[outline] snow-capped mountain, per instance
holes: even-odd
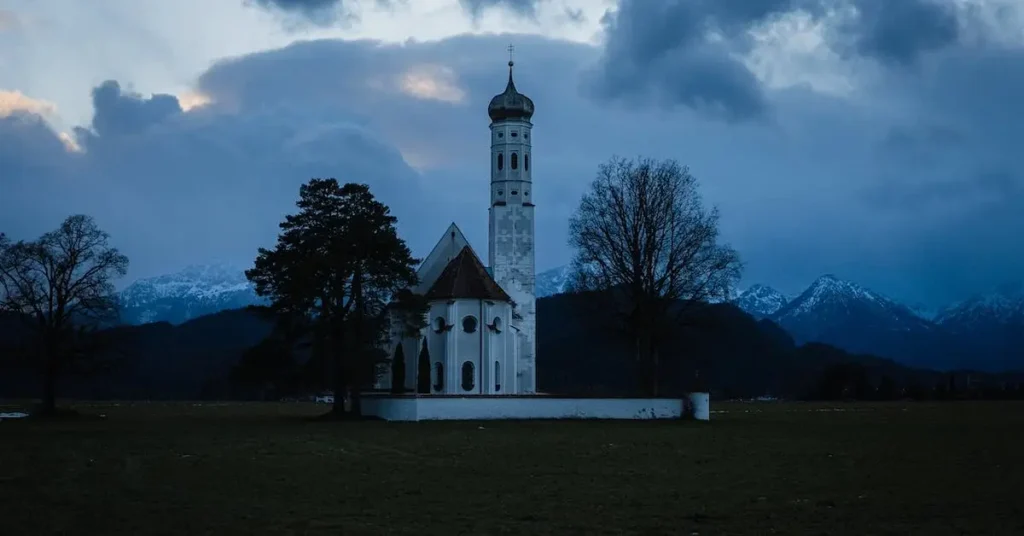
[[[542,298],[566,292],[571,269],[571,265],[565,265],[536,274],[535,283],[535,292],[537,298]]]
[[[759,320],[763,318],[769,317],[777,312],[790,301],[785,295],[771,287],[759,284],[755,284],[741,293],[731,301],[741,309]]]
[[[832,275],[826,275],[819,278],[806,290],[775,313],[771,318],[790,333],[799,343],[824,342],[857,353],[868,353],[901,361],[910,364],[922,364],[926,361],[933,366],[947,366],[937,362],[943,359],[936,352],[941,346],[936,325],[922,318],[905,306],[857,284],[839,279]]]
[[[991,293],[974,297],[970,299],[956,304],[942,311],[936,318],[937,323],[953,331],[962,331],[974,329],[980,326],[991,326],[1008,325],[1015,326],[1024,325],[1024,290],[1019,286],[1004,286]]]
[[[970,351],[963,354],[963,365],[992,370],[1024,370],[1024,291],[1018,286],[1005,286],[992,293],[976,296],[946,309],[936,319],[939,326]]]
[[[261,301],[246,278],[242,268],[225,264],[189,266],[178,272],[135,281],[120,293],[122,322],[129,324],[140,324],[162,321],[178,324],[197,317],[218,312],[223,310],[244,307]]]

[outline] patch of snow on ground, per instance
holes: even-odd
[[[13,419],[29,417],[27,413],[19,412],[9,412],[7,413],[0,413],[0,420],[7,419]]]

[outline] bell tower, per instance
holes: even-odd
[[[533,100],[517,91],[513,79],[513,47],[509,46],[509,78],[504,92],[493,97],[488,107],[490,121],[490,193],[488,258],[493,278],[510,296],[515,304],[513,311],[513,331],[518,330],[515,338],[516,366],[516,387],[514,392],[527,394],[536,392],[535,351],[536,347],[535,274],[535,228],[532,180],[533,163],[532,158],[531,120],[534,110]]]

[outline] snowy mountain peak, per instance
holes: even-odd
[[[125,322],[135,324],[159,321],[178,323],[200,316],[226,309],[242,307],[260,302],[242,268],[226,263],[203,265],[189,265],[177,272],[138,280],[127,287],[120,293],[122,308],[122,318]]]
[[[915,313],[905,306],[850,281],[840,279],[831,273],[818,278],[802,293],[777,312],[778,320],[809,315],[822,315],[827,311],[846,314],[855,308],[866,311],[871,310],[872,314],[885,316],[894,321],[924,322]]]
[[[755,284],[739,294],[733,301],[736,306],[758,319],[767,317],[773,315],[784,306],[789,300],[785,295],[773,288],[762,284]]]
[[[943,326],[956,327],[958,331],[976,324],[1002,325],[1009,324],[1024,324],[1024,289],[1018,284],[1006,284],[1000,286],[994,292],[977,296],[949,307],[938,315],[936,322]]]
[[[566,292],[571,272],[571,265],[564,265],[536,274],[535,283],[535,294],[537,298],[546,297]]]

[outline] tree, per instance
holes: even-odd
[[[657,395],[661,362],[659,347],[666,335],[686,325],[697,308],[717,298],[725,298],[740,273],[741,265],[734,249],[718,243],[718,209],[706,210],[698,191],[698,183],[688,170],[672,160],[658,162],[650,159],[628,160],[613,158],[600,167],[598,174],[570,220],[570,245],[575,249],[571,287],[575,291],[594,291],[616,314],[620,325],[635,344],[635,357],[641,369],[642,388],[651,395]]]
[[[290,347],[284,339],[272,335],[245,351],[239,362],[231,371],[231,379],[240,384],[258,388],[261,400],[280,397],[287,394],[292,394],[299,382],[299,369]]]
[[[424,337],[422,341],[421,349],[419,353],[418,361],[417,380],[417,392],[421,394],[426,394],[430,392],[430,360],[429,351],[427,345],[427,339]]]
[[[401,394],[405,392],[406,367],[403,346],[400,342],[396,348],[394,356],[392,360],[391,368],[392,372],[392,381],[391,392],[397,394]]]
[[[387,206],[376,200],[366,185],[349,183],[341,187],[335,179],[313,179],[300,187],[297,213],[286,217],[280,225],[282,230],[274,250],[260,249],[253,268],[245,272],[259,295],[270,298],[272,309],[279,315],[309,317],[315,349],[329,360],[335,394],[332,415],[346,415],[344,403],[351,391],[353,412],[359,414],[359,390],[377,378],[379,364],[389,357],[381,351],[382,342],[389,336],[389,302],[400,290],[415,285],[417,260],[397,233],[396,220]],[[407,305],[399,298],[391,307],[401,309]]]
[[[91,216],[74,215],[67,218],[58,229],[47,233],[35,241],[12,242],[0,234],[0,310],[19,316],[30,329],[43,379],[41,414],[53,414],[56,410],[57,381],[61,374],[72,371],[85,360],[97,356],[96,337],[97,330],[114,322],[118,316],[118,301],[112,281],[127,274],[128,258],[109,245],[109,235],[98,228]]]

